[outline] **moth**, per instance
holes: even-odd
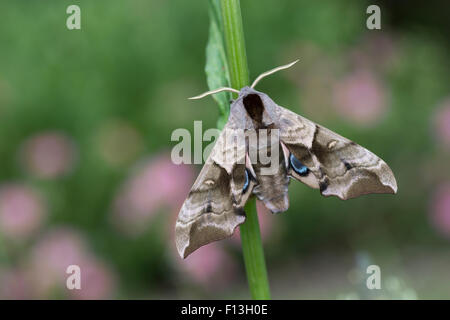
[[[230,115],[207,160],[181,208],[176,223],[176,245],[180,256],[184,258],[203,245],[231,236],[237,226],[245,221],[244,205],[253,194],[273,213],[286,211],[289,207],[288,186],[292,178],[320,191],[323,196],[336,196],[344,200],[372,193],[397,193],[397,184],[393,173],[385,162],[373,153],[336,133],[276,104],[267,94],[257,91],[253,88],[263,78],[280,70],[290,67],[298,61],[268,71],[258,76],[250,87],[244,87],[240,91],[230,88],[222,88],[210,91],[190,99],[197,99],[223,91],[235,92],[239,96],[230,104]],[[275,170],[269,174],[262,173],[267,166],[258,160],[251,161],[249,154],[256,151],[269,151],[270,147],[280,155],[274,158],[277,165]],[[257,142],[250,142],[247,138],[234,140],[234,144],[227,143],[227,138],[237,130],[256,135]],[[263,128],[270,134],[263,137],[257,132]],[[268,138],[275,130],[278,139]]]

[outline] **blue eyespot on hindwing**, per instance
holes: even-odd
[[[245,170],[245,182],[243,188],[243,192],[244,194],[247,190],[249,186],[249,176],[246,168]]]
[[[309,169],[304,165],[291,153],[289,158],[291,167],[292,167],[295,172],[301,176],[307,176],[309,172]]]

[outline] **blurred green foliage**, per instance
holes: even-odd
[[[193,132],[193,120],[202,120],[204,129],[215,126],[219,114],[212,98],[192,102],[185,99],[208,89],[204,72],[206,42],[208,37],[208,4],[204,1],[120,1],[52,1],[48,0],[18,1],[0,1],[0,182],[18,181],[37,188],[48,202],[49,214],[41,233],[53,226],[68,225],[83,232],[95,254],[111,265],[118,279],[118,288],[113,297],[228,297],[230,291],[198,291],[177,273],[176,266],[185,262],[171,258],[172,238],[166,233],[173,228],[173,214],[164,208],[143,234],[131,237],[119,232],[110,219],[114,197],[137,163],[147,156],[168,151],[175,143],[170,141],[172,130],[184,127]],[[257,89],[268,94],[277,102],[359,143],[383,158],[395,173],[399,188],[398,196],[372,195],[348,201],[323,197],[316,191],[293,181],[289,191],[291,206],[288,212],[277,216],[273,220],[281,231],[266,242],[269,277],[283,269],[285,265],[317,254],[340,253],[350,256],[359,251],[368,251],[379,261],[391,261],[401,271],[403,248],[418,247],[423,251],[448,250],[448,243],[430,226],[428,212],[434,186],[449,179],[448,151],[441,151],[432,135],[433,115],[437,106],[449,93],[449,50],[445,39],[412,21],[397,29],[388,7],[383,12],[383,30],[370,32],[365,26],[365,1],[261,1],[241,1],[251,79],[270,68],[301,58],[295,70],[274,75],[260,83]],[[373,65],[371,70],[382,82],[389,105],[380,120],[369,126],[356,125],[331,107],[324,118],[308,111],[314,109],[304,98],[312,92],[303,85],[325,70],[338,80],[356,68],[351,59],[352,49],[362,47],[367,39],[381,34],[390,37],[395,47],[393,62],[384,67]],[[79,149],[73,172],[58,179],[39,179],[28,173],[19,162],[20,147],[27,138],[45,130],[59,130],[69,135]],[[143,149],[124,165],[112,166],[105,162],[98,150],[97,130],[109,119],[121,119],[132,125],[143,139]],[[0,261],[0,267],[19,265],[36,239],[32,238],[21,247],[4,242],[5,258]],[[76,3],[82,10],[82,29],[70,31],[65,27],[67,6]],[[239,250],[229,248],[231,258],[241,263]],[[245,292],[245,281],[238,277],[236,286]],[[274,298],[287,296],[279,288]],[[450,295],[449,289],[441,288],[440,294]],[[311,48],[320,54],[308,57]],[[424,290],[419,296],[434,296]],[[372,53],[377,60],[377,46]],[[300,292],[295,297],[308,295]]]

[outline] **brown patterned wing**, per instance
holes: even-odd
[[[226,136],[230,129],[228,125],[223,130],[206,163],[202,169],[181,209],[175,226],[176,236],[176,246],[181,257],[185,258],[198,248],[211,242],[231,236],[235,228],[246,220],[243,208],[255,184],[254,179],[249,179],[245,166],[245,144],[243,148],[239,143],[232,145],[225,146]],[[238,152],[239,157],[233,159],[234,163],[226,162],[226,155],[237,150],[242,152]]]
[[[397,184],[392,171],[384,161],[368,150],[349,140],[319,125],[280,106],[278,110],[279,118],[280,138],[286,149],[285,155],[289,168],[289,173],[297,179],[314,188],[319,188],[322,195],[327,196],[336,196],[344,200],[365,194],[376,193],[397,193]]]

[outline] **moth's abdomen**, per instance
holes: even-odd
[[[258,163],[253,165],[258,183],[254,188],[253,192],[259,200],[263,201],[264,205],[273,213],[285,212],[289,208],[288,191],[289,179],[287,173],[283,154],[280,146],[279,155],[279,162],[274,166],[274,171],[269,174],[265,174],[272,169],[269,169],[271,164],[265,165]]]

